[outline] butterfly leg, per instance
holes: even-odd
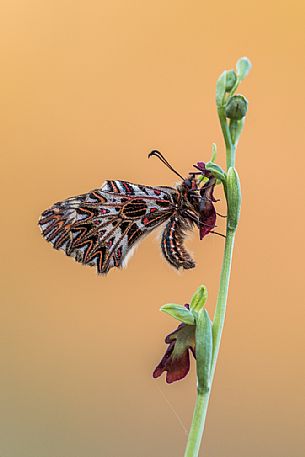
[[[210,231],[209,233],[215,234],[220,236],[226,238],[226,235],[224,235],[218,232],[214,231]]]
[[[197,217],[192,213],[186,210],[185,210],[181,212],[181,216],[185,217],[186,218],[190,219],[198,225],[199,221],[198,222],[198,217]]]

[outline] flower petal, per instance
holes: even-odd
[[[200,231],[199,229],[201,241],[215,226],[216,220],[216,211],[214,205],[215,199],[213,195],[214,190],[216,182],[216,180],[213,176],[203,187],[200,192],[202,199],[202,205],[200,209]]]
[[[203,172],[204,172],[206,171],[205,164],[204,162],[197,162],[197,166],[195,166],[197,169]]]
[[[202,223],[199,230],[200,234],[200,240],[202,240],[209,232],[215,228],[216,222],[216,211],[213,204],[212,203],[208,205],[206,205],[210,207],[206,209],[205,212],[204,216],[199,219]]]
[[[165,342],[169,345],[161,361],[154,371],[152,376],[155,378],[159,377],[164,372],[166,372],[166,382],[169,383],[179,380],[185,377],[189,370],[190,366],[189,349],[191,349],[194,356],[195,351],[195,325],[180,324],[176,330],[170,334],[166,336]]]
[[[173,358],[169,361],[167,369],[166,380],[167,383],[171,383],[179,380],[184,378],[188,373],[190,368],[190,364],[189,351],[187,350],[182,353],[182,355],[178,358]]]

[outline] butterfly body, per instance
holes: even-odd
[[[200,228],[202,216],[200,212],[200,206],[205,197],[198,188],[196,173],[193,173],[176,188],[163,186],[146,186],[118,180],[107,181],[99,188],[87,193],[58,202],[42,213],[39,223],[44,238],[51,243],[55,249],[62,250],[77,261],[83,264],[95,266],[99,274],[106,274],[111,268],[124,266],[129,253],[138,241],[157,227],[166,223],[161,240],[161,249],[166,260],[176,268],[190,269],[194,267],[195,263],[188,253],[183,245],[185,234],[195,224]]]

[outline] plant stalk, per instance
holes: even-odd
[[[220,284],[217,302],[215,310],[213,326],[213,353],[210,380],[210,386],[212,386],[221,339],[225,319],[226,307],[230,277],[233,248],[234,244],[235,232],[227,227],[226,234],[226,238],[223,261],[220,279]],[[197,397],[191,428],[189,433],[187,445],[185,453],[185,457],[197,457],[198,455],[204,429],[205,421],[209,400],[211,389],[207,392],[197,392]]]
[[[232,230],[228,218],[226,229],[226,238],[222,266],[218,296],[214,315],[212,331],[213,341],[213,351],[210,378],[210,387],[208,391],[204,392],[197,389],[197,398],[193,416],[192,424],[189,433],[187,445],[184,457],[197,457],[198,455],[203,434],[211,389],[217,361],[225,319],[227,299],[229,286],[234,242],[236,229]],[[235,160],[236,146],[232,141],[226,118],[224,107],[218,107],[218,114],[224,138],[226,149],[226,154],[227,170],[231,167],[235,167]]]
[[[198,392],[194,411],[192,424],[191,428],[189,432],[187,446],[185,452],[185,457],[192,457],[198,455],[205,424],[205,420],[207,412],[209,400],[209,392]]]

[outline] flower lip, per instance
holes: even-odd
[[[199,226],[200,238],[201,240],[215,227],[216,223],[216,210],[214,206],[215,199],[213,195],[214,190],[216,182],[215,178],[211,177],[207,183],[203,187],[200,191],[201,198],[199,211],[200,213],[199,222]]]
[[[216,210],[214,206],[214,203],[216,200],[213,195],[214,189],[216,184],[216,180],[214,176],[207,170],[205,166],[205,162],[197,162],[197,165],[193,166],[198,169],[205,178],[208,178],[208,180],[203,186],[200,190],[200,195],[201,197],[199,205],[199,230],[200,240],[201,240],[216,227]]]
[[[155,378],[159,377],[164,372],[166,372],[166,382],[171,383],[179,380],[185,377],[189,371],[190,367],[189,349],[192,352],[195,358],[195,325],[190,325],[182,323],[178,326],[176,330],[165,337],[165,343],[169,345],[161,361],[154,371],[152,376]],[[189,309],[189,304],[184,306]]]

